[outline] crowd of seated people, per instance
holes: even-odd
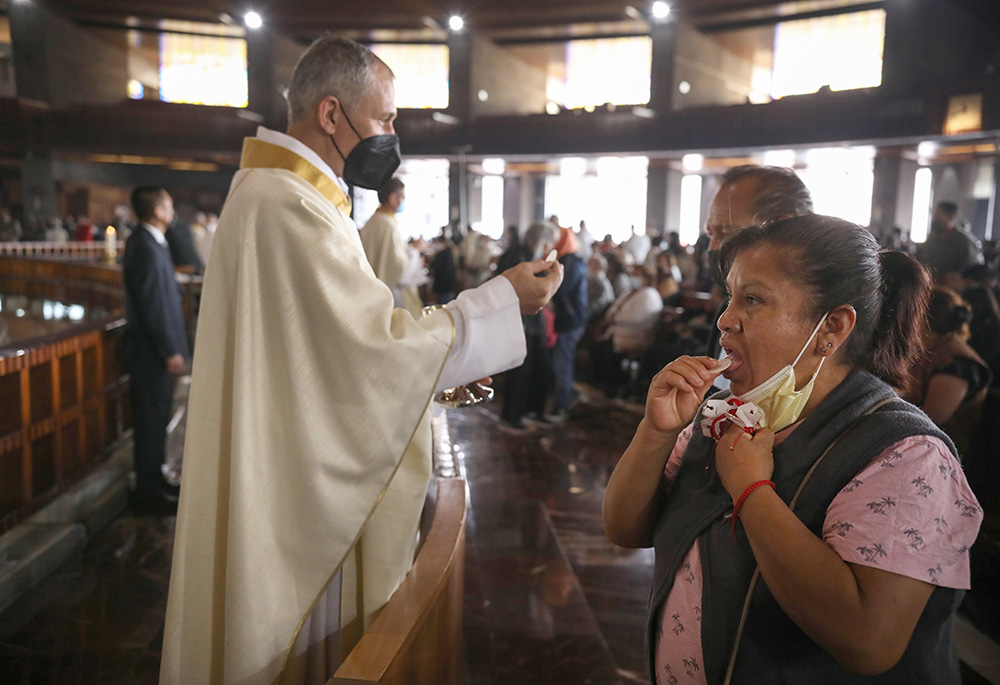
[[[712,314],[721,302],[721,290],[713,287],[708,272],[706,240],[690,247],[681,245],[676,232],[671,232],[665,240],[655,233],[649,237],[650,245],[642,263],[636,264],[634,252],[626,249],[626,244],[638,241],[634,234],[622,245],[616,246],[609,237],[597,244],[597,249],[588,261],[588,276],[590,299],[590,320],[583,346],[582,364],[587,368],[590,383],[610,397],[628,397],[641,401],[649,380],[665,364],[683,354],[699,353],[705,347]]]
[[[9,208],[0,205],[0,242],[43,242],[61,244],[72,242],[102,242],[107,239],[109,226],[114,228],[116,240],[121,244],[127,239],[136,225],[125,206],[121,205],[113,209],[113,216],[93,219],[85,215],[64,217],[35,215],[30,217],[23,223],[15,217]],[[217,214],[193,210],[184,213],[191,217],[187,222],[179,217],[172,223],[166,234],[172,258],[179,271],[202,274],[208,259],[218,218]]]

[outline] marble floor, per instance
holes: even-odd
[[[470,494],[467,540],[463,681],[472,685],[646,682],[643,643],[645,604],[652,571],[652,554],[646,550],[622,550],[605,541],[599,517],[604,485],[640,418],[635,407],[597,401],[578,405],[565,422],[524,434],[501,433],[495,417],[499,404],[449,411],[450,435],[465,470]],[[0,684],[45,683],[156,683],[174,528],[173,517],[134,517],[126,512],[94,539],[80,558],[66,565],[29,595],[0,615]],[[963,683],[1000,682],[1000,664],[996,663],[999,611],[996,593],[999,565],[989,550],[978,571],[977,590],[968,595],[965,625],[983,653],[976,670],[964,668]],[[176,428],[182,436],[183,419]]]

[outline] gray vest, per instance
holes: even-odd
[[[647,648],[651,675],[655,664],[656,621],[683,559],[693,543],[698,542],[703,571],[702,642],[705,674],[709,685],[723,682],[756,561],[739,523],[736,527],[738,541],[734,541],[725,515],[732,512],[732,501],[714,470],[714,442],[695,431],[654,534],[656,556],[647,627]],[[910,435],[932,435],[942,440],[955,453],[951,441],[919,409],[903,401],[892,401],[866,417],[864,412],[881,400],[897,397],[892,388],[869,373],[856,368],[774,451],[775,470],[772,479],[782,500],[788,503],[814,463],[838,436],[842,436],[809,479],[793,512],[819,538],[827,510],[836,495],[883,450]],[[760,578],[754,591],[731,683],[804,683],[813,684],[876,683],[960,683],[953,619],[963,592],[941,587],[934,589],[905,652],[896,666],[880,676],[866,677],[849,674],[828,653],[809,638],[786,615]]]

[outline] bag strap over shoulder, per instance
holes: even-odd
[[[889,403],[902,400],[897,397],[888,397],[876,402],[852,423],[849,427],[830,443],[808,471],[795,492],[788,506],[793,511],[800,496],[814,473],[823,461],[844,435],[848,434],[864,419]],[[758,565],[754,571],[747,591],[738,627],[724,680],[724,685],[730,684],[742,635],[745,627],[753,594],[760,576],[760,570]]]

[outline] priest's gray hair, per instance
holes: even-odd
[[[342,37],[326,36],[315,40],[300,58],[294,70],[291,83],[286,93],[288,105],[289,123],[298,122],[311,116],[317,104],[324,98],[331,95],[335,96],[348,108],[356,107],[368,91],[374,87],[376,66],[381,65],[392,75],[391,69],[378,57],[367,48],[354,41]]]
[[[545,246],[552,247],[559,238],[559,231],[557,227],[549,221],[539,221],[532,224],[526,232],[522,241],[526,249],[533,254],[537,254],[538,251]]]

